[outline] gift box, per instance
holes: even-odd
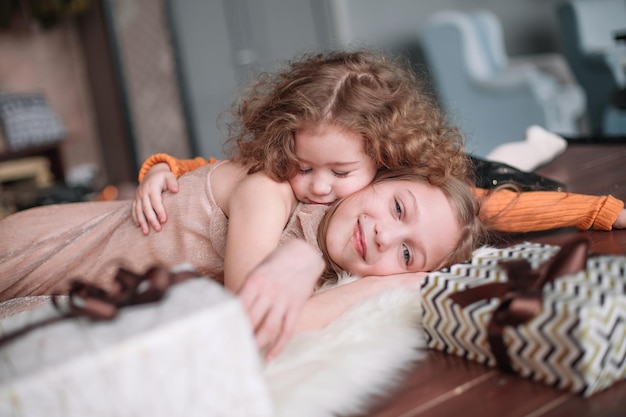
[[[62,417],[109,416],[256,416],[263,417],[273,415],[271,400],[261,372],[261,362],[246,314],[237,299],[226,292],[222,286],[204,277],[182,282],[170,287],[161,301],[123,307],[112,320],[95,321],[85,317],[75,317],[40,326],[0,345],[0,416],[57,416]],[[23,312],[0,321],[1,336],[59,314],[49,302],[32,310]]]
[[[530,379],[587,396],[591,395],[626,377],[626,256],[600,256],[586,259],[588,244],[584,239],[566,244],[560,251],[558,246],[526,243],[503,249],[492,249],[475,254],[471,262],[455,265],[446,270],[429,274],[422,284],[423,322],[429,347],[502,369]]]

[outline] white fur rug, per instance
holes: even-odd
[[[277,417],[320,417],[364,413],[370,405],[370,400],[374,395],[384,393],[399,382],[404,370],[408,369],[412,362],[422,358],[425,345],[421,324],[421,308],[419,287],[390,290],[368,300],[353,308],[322,330],[297,334],[281,354],[268,364],[263,371],[268,384]]]

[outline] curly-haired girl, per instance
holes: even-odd
[[[459,132],[448,127],[434,99],[407,65],[386,55],[363,51],[353,52],[332,51],[324,54],[306,55],[300,60],[288,62],[286,67],[274,73],[263,73],[246,89],[230,110],[229,138],[224,147],[229,159],[246,167],[250,173],[262,172],[275,181],[288,181],[300,202],[328,204],[369,184],[380,168],[395,169],[408,166],[416,168],[434,184],[442,183],[450,174],[463,179],[467,173],[467,162]],[[179,161],[165,154],[157,154],[147,159],[140,172],[140,182],[152,165],[165,162],[176,176],[168,175],[166,167],[162,167],[162,175],[143,180],[137,191],[133,215],[136,222],[147,235],[150,224],[158,231],[166,218],[161,201],[161,191],[177,191],[176,177],[183,171],[207,163],[201,158],[189,161]]]

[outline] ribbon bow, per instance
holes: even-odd
[[[495,357],[498,366],[502,371],[514,373],[503,337],[504,326],[516,326],[524,323],[531,319],[541,312],[543,301],[542,289],[545,284],[552,281],[561,276],[576,273],[585,269],[589,244],[587,237],[576,238],[564,245],[554,257],[533,270],[527,260],[523,259],[498,263],[507,273],[508,281],[488,284],[464,290],[450,296],[451,300],[463,307],[478,301],[493,298],[500,298],[500,303],[493,313],[488,325],[487,332],[488,340],[491,350]]]
[[[142,275],[120,268],[115,276],[113,289],[108,292],[101,288],[80,280],[75,280],[71,282],[67,300],[62,307],[59,295],[53,295],[51,299],[54,306],[61,314],[30,324],[11,333],[6,334],[0,337],[0,346],[20,336],[37,328],[59,321],[80,316],[85,316],[95,320],[109,320],[114,318],[121,307],[159,301],[163,298],[168,288],[177,283],[200,276],[197,272],[191,271],[172,272],[165,268],[156,266],[149,269]]]
[[[165,268],[156,266],[149,269],[142,276],[122,268],[119,269],[114,279],[114,288],[108,292],[96,286],[76,279],[71,283],[65,312],[61,306],[56,295],[51,298],[56,309],[66,316],[85,316],[97,320],[105,320],[114,318],[117,314],[119,309],[125,306],[155,302],[161,300],[170,286],[193,277],[197,277],[198,273],[191,271],[186,271],[175,273]]]

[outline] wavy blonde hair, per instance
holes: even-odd
[[[371,184],[394,181],[413,181],[426,182],[441,189],[451,204],[456,214],[457,221],[461,230],[461,235],[455,248],[437,265],[436,270],[470,259],[473,251],[489,240],[490,231],[481,221],[478,216],[479,208],[479,203],[472,191],[469,181],[466,181],[455,176],[450,176],[444,179],[437,177],[429,177],[422,174],[420,169],[412,168],[402,168],[392,171],[386,170],[379,173]],[[338,275],[342,270],[329,256],[326,245],[326,238],[328,226],[333,215],[344,199],[340,199],[325,214],[320,223],[318,230],[318,243],[327,265],[327,269],[320,280],[319,285],[336,282]]]
[[[313,124],[332,124],[358,134],[364,139],[364,151],[375,163],[379,169],[396,169],[407,166],[421,166],[429,177],[444,179],[451,175],[463,177],[467,174],[467,164],[461,136],[457,130],[447,126],[434,98],[421,83],[405,61],[369,51],[343,52],[343,50],[304,55],[299,60],[289,61],[285,68],[275,73],[263,73],[244,92],[230,110],[229,138],[225,145],[225,152],[231,159],[246,165],[250,173],[262,171],[277,181],[285,181],[297,174],[299,165],[294,152],[295,131],[300,128]]]

